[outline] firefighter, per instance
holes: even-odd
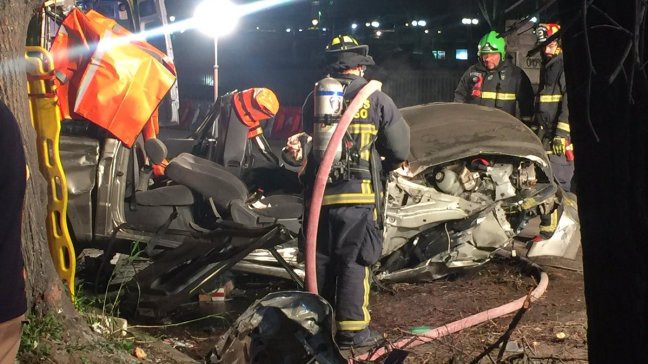
[[[530,121],[533,111],[533,89],[526,73],[506,58],[506,40],[495,31],[491,31],[482,37],[478,45],[478,52],[479,62],[468,69],[461,78],[455,91],[454,102],[477,104],[500,109],[525,121]]]
[[[574,173],[573,148],[571,144],[567,93],[564,73],[563,58],[559,41],[556,39],[545,45],[542,51],[543,62],[540,74],[540,80],[536,105],[535,123],[538,127],[538,135],[547,149],[554,174],[564,191],[571,191],[571,180]],[[558,24],[539,24],[536,33],[539,43],[544,43],[561,28]]]
[[[534,124],[537,128],[537,132],[547,151],[555,178],[565,191],[571,191],[571,183],[574,173],[573,150],[570,137],[570,125],[568,119],[568,104],[567,91],[564,73],[563,58],[558,39],[554,39],[543,47],[542,52],[543,61],[540,76]],[[551,213],[541,216],[540,236],[535,239],[545,239],[551,237],[556,229],[561,212],[560,206]],[[539,24],[535,31],[539,43],[546,43],[549,37],[555,34],[561,28],[557,23]]]
[[[381,91],[375,91],[364,103],[351,122],[342,145],[341,160],[334,164],[324,193],[317,237],[317,283],[319,292],[335,309],[337,329],[336,341],[341,348],[372,346],[382,342],[382,335],[370,329],[369,298],[371,267],[380,258],[382,251],[382,235],[378,225],[381,188],[380,173],[397,169],[408,156],[410,143],[408,125],[390,97]],[[338,93],[343,96],[342,108],[347,105],[367,82],[363,77],[366,67],[376,64],[368,53],[368,46],[359,44],[353,37],[342,35],[333,38],[326,48],[326,59],[332,74],[316,84],[316,89],[324,87],[340,87]],[[316,93],[310,94],[303,106],[304,131],[312,137],[312,146],[306,154],[302,180],[304,184],[307,212],[319,163],[318,157],[328,144],[325,134],[318,131],[314,133],[314,124],[318,122],[314,115],[320,107],[327,107],[328,103],[317,105]],[[294,136],[289,139],[287,148],[296,156],[301,152],[298,140],[301,136]]]
[[[0,203],[2,207],[0,222],[0,286],[3,292],[0,298],[0,363],[14,363],[20,344],[22,326],[27,308],[27,302],[25,292],[25,274],[23,258],[21,251],[21,229],[25,191],[29,171],[26,167],[25,155],[18,123],[14,115],[4,102],[0,101],[0,127],[2,131],[0,135],[0,168],[3,172],[3,176],[0,186]]]

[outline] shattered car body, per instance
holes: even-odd
[[[475,105],[446,103],[411,106],[401,110],[411,128],[412,146],[408,173],[392,173],[387,183],[385,207],[383,256],[378,269],[380,279],[392,281],[436,279],[457,270],[478,266],[489,260],[493,252],[507,246],[524,228],[532,217],[549,212],[558,206],[567,204],[554,237],[533,246],[529,256],[575,254],[574,247],[578,247],[578,219],[574,202],[561,191],[554,180],[547,156],[539,140],[533,132],[517,119],[502,111]]]
[[[573,197],[563,192],[554,180],[546,152],[535,134],[519,120],[500,110],[474,105],[450,103],[434,103],[400,109],[411,128],[411,152],[408,170],[399,169],[391,173],[386,181],[383,223],[384,242],[382,256],[375,268],[378,280],[394,282],[434,280],[460,270],[476,267],[488,261],[497,250],[506,248],[534,217],[551,212],[560,205],[563,211],[556,231],[550,239],[535,242],[528,251],[528,257],[549,255],[574,258],[580,242],[579,225],[576,203]],[[285,277],[285,272],[269,269],[269,256],[262,252],[255,252],[233,268],[247,272],[255,272]],[[280,250],[287,260],[297,267],[294,251],[296,247],[284,246]]]
[[[102,129],[83,120],[71,120],[63,122],[60,140],[61,160],[66,174],[69,199],[67,219],[76,246],[104,248],[109,259],[114,250],[130,251],[139,242],[152,264],[137,274],[129,288],[138,314],[160,317],[213,284],[222,273],[228,270],[289,278],[299,283],[304,271],[296,253],[296,237],[300,227],[301,199],[295,195],[254,196],[241,178],[249,167],[246,158],[249,151],[248,128],[234,115],[230,93],[214,105],[197,131],[187,138],[174,141],[180,152],[167,154],[164,144],[134,142],[132,147]],[[385,192],[383,256],[376,267],[379,279],[392,281],[436,279],[457,270],[478,266],[489,260],[493,252],[507,246],[532,217],[552,211],[560,203],[565,210],[553,238],[534,244],[528,255],[571,255],[577,245],[578,220],[575,203],[559,189],[554,181],[545,152],[536,136],[518,120],[503,112],[478,106],[457,104],[430,104],[401,109],[413,132],[409,171],[397,171],[388,177]],[[151,159],[169,159],[165,179],[150,179]],[[219,135],[209,134],[213,130],[221,130]]]
[[[76,44],[86,45],[86,38],[101,42],[101,37],[128,37],[130,33],[116,25],[114,21],[92,10],[86,14],[73,7],[64,19],[52,46],[56,58],[45,48],[30,49],[29,56],[39,74],[29,76],[32,84],[48,82],[31,95],[35,126],[56,125],[57,129],[39,127],[40,159],[62,168],[57,175],[48,178],[50,189],[63,204],[48,204],[48,214],[67,228],[66,241],[58,244],[52,254],[67,253],[60,266],[70,272],[66,277],[72,293],[74,288],[74,264],[77,251],[87,248],[99,248],[105,252],[95,274],[94,283],[100,285],[111,283],[110,261],[116,252],[145,257],[151,261],[121,290],[129,296],[121,300],[124,310],[150,316],[162,316],[214,284],[220,275],[255,249],[270,251],[281,264],[282,259],[274,250],[275,245],[292,240],[299,229],[302,203],[299,196],[280,194],[269,196],[250,192],[242,178],[251,146],[264,147],[262,135],[255,135],[253,142],[248,136],[250,125],[242,122],[236,100],[246,100],[238,90],[224,95],[211,107],[200,126],[192,134],[176,141],[175,153],[171,153],[164,142],[157,138],[158,120],[155,113],[163,97],[175,82],[174,67],[163,54],[147,43],[138,41],[118,42],[118,46],[89,48],[75,54]],[[101,82],[100,92],[87,92],[87,82]],[[55,78],[58,70],[68,71],[68,77]],[[94,68],[102,70],[102,77],[97,77]],[[292,269],[285,263],[284,268],[292,274]],[[270,153],[262,156],[275,161]],[[46,105],[35,101],[47,99]],[[254,103],[247,110],[261,106]],[[47,228],[51,232],[57,233],[57,228]]]

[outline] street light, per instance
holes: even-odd
[[[479,24],[479,19],[473,18],[462,18],[462,24],[467,25],[475,25]]]
[[[196,28],[202,32],[214,38],[214,101],[218,100],[218,38],[231,32],[235,29],[242,14],[238,7],[228,0],[205,0],[196,7],[193,18],[196,24]]]

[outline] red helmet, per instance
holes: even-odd
[[[560,30],[560,25],[559,25],[555,23],[542,23],[544,24],[539,24],[535,31],[535,33],[539,42],[543,42]]]

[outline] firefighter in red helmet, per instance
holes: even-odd
[[[574,173],[573,148],[571,143],[567,91],[564,73],[563,57],[558,37],[550,40],[560,29],[560,25],[553,23],[539,24],[535,31],[539,45],[543,43],[542,54],[543,61],[540,75],[540,79],[536,101],[535,123],[538,127],[538,135],[546,148],[555,178],[564,190],[568,192],[572,191],[572,180]],[[560,213],[560,206],[550,214],[542,216],[540,228],[541,237],[546,238],[550,237],[556,229]]]

